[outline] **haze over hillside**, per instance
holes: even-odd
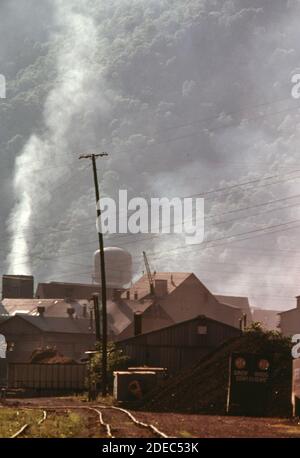
[[[291,76],[300,72],[299,23],[300,2],[296,0],[148,0],[81,1],[77,0],[3,0],[0,6],[0,72],[7,78],[7,99],[0,99],[0,190],[1,272],[33,274],[41,280],[90,281],[92,270],[92,253],[97,247],[94,220],[94,198],[90,165],[77,159],[85,151],[109,151],[109,159],[98,161],[103,195],[115,197],[119,189],[127,189],[130,197],[178,197],[205,194],[206,242],[186,248],[184,238],[178,235],[123,235],[107,237],[105,244],[123,246],[132,253],[135,273],[140,274],[143,269],[141,251],[146,250],[153,269],[160,271],[193,271],[214,293],[249,295],[253,304],[271,308],[288,308],[294,305],[294,296],[300,293],[299,227],[300,213],[299,101],[291,97]]]

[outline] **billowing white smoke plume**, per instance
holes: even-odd
[[[56,57],[55,65],[56,75],[53,88],[46,99],[44,110],[44,117],[42,125],[42,134],[33,134],[25,146],[21,155],[17,158],[15,168],[14,187],[17,203],[12,212],[9,223],[9,229],[12,235],[11,240],[11,251],[9,257],[9,272],[13,274],[20,273],[28,274],[32,273],[31,264],[30,243],[32,235],[32,219],[33,211],[37,214],[51,204],[51,191],[56,183],[60,182],[66,174],[67,170],[64,165],[69,163],[74,151],[70,151],[72,137],[76,136],[76,132],[72,133],[76,125],[74,118],[83,119],[89,107],[93,106],[94,84],[96,77],[99,85],[100,74],[95,75],[95,59],[97,47],[97,31],[90,11],[85,2],[70,0],[54,0],[54,7],[56,34],[55,39]],[[43,221],[37,221],[42,225]]]
[[[75,170],[79,167],[78,155],[93,148],[110,153],[109,171],[101,176],[101,183],[107,195],[114,196],[118,189],[127,189],[130,196],[163,197],[187,196],[232,185],[231,190],[206,194],[206,240],[219,240],[216,245],[206,244],[188,248],[176,237],[163,236],[152,238],[133,236],[116,237],[106,243],[119,245],[131,251],[136,272],[141,275],[141,251],[146,250],[154,270],[193,271],[214,293],[249,295],[253,304],[277,308],[287,308],[294,305],[293,295],[299,294],[299,238],[295,223],[280,227],[275,233],[276,225],[300,219],[299,186],[300,115],[298,102],[291,98],[291,75],[299,72],[300,61],[299,34],[299,1],[293,0],[89,0],[62,0],[50,2],[55,10],[54,24],[49,20],[51,31],[57,31],[46,52],[47,65],[52,55],[55,74],[48,68],[53,89],[44,84],[42,89],[48,93],[42,123],[33,126],[35,131],[17,161],[14,181],[16,205],[10,219],[12,242],[9,264],[11,273],[33,272],[42,280],[91,280],[91,255],[97,246],[95,233],[93,200],[90,169],[83,179],[66,165],[72,163]],[[44,66],[35,55],[24,64],[23,74],[16,78],[27,96],[31,62],[42,73]],[[275,232],[262,236],[258,229],[273,226]],[[262,178],[249,187],[236,184]],[[270,175],[278,176],[279,183],[271,186]],[[44,54],[43,39],[42,44],[39,56]],[[42,98],[35,92],[39,104]],[[236,238],[234,234],[247,234]]]

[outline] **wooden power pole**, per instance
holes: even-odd
[[[94,293],[92,297],[93,301],[94,311],[95,322],[95,326],[96,342],[99,344],[101,341],[100,321],[100,316],[99,305],[98,294],[96,293]]]
[[[108,156],[108,153],[100,153],[98,154],[89,154],[81,155],[78,159],[91,159],[92,161],[94,182],[95,190],[98,234],[98,238],[100,255],[100,264],[101,286],[102,312],[102,395],[105,397],[107,394],[107,310],[106,283],[105,264],[104,247],[103,236],[101,228],[101,220],[100,197],[98,179],[97,171],[96,158]]]

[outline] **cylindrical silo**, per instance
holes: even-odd
[[[129,252],[121,248],[117,247],[108,247],[104,249],[105,263],[106,281],[108,288],[123,288],[131,282],[132,276],[132,258]],[[100,267],[100,252],[101,251],[97,250],[94,255],[94,281],[101,284]]]

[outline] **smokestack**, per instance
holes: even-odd
[[[137,312],[134,313],[134,336],[136,336],[142,334],[142,312],[137,311]]]
[[[68,307],[67,309],[67,313],[71,319],[72,318],[73,318],[75,311],[76,310],[72,307]]]
[[[37,307],[37,310],[40,317],[43,317],[45,313],[45,307],[40,305]]]
[[[297,304],[297,309],[300,309],[300,296],[296,296]]]

